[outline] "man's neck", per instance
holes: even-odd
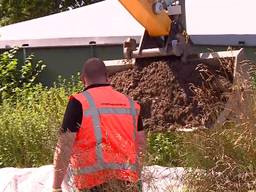
[[[110,84],[106,81],[101,81],[97,82],[91,82],[86,85],[88,86],[95,85],[95,84],[99,85],[104,84]]]
[[[106,86],[110,86],[110,84],[108,83],[102,83],[98,84],[99,83],[95,84],[91,84],[85,87],[84,91],[92,88],[101,87]]]

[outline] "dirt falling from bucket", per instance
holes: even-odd
[[[132,69],[118,73],[110,78],[113,85],[116,89],[132,97],[140,103],[142,107],[142,116],[144,120],[145,129],[156,130],[154,131],[173,129],[179,127],[187,127],[202,126],[211,127],[216,119],[218,114],[222,110],[231,90],[233,63],[231,60],[227,60],[211,62],[189,62],[185,64],[173,59],[157,61],[153,61],[149,59],[138,62],[136,66]]]

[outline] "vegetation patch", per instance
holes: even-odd
[[[154,132],[148,131],[147,136],[148,143],[146,160],[145,165],[158,165],[172,167],[185,167],[189,170],[184,179],[188,191],[247,191],[256,189],[256,139],[255,135],[256,109],[254,91],[252,91],[250,96],[252,99],[250,117],[244,116],[237,122],[228,121],[223,126],[205,130],[199,130],[194,132],[186,133],[172,131],[166,132]],[[77,75],[68,80],[61,79],[50,88],[42,85],[33,80],[22,84],[12,84],[13,78],[11,78],[2,85],[10,84],[10,89],[2,89],[1,95],[2,100],[0,104],[0,167],[36,167],[47,164],[52,164],[53,158],[53,154],[56,143],[57,137],[69,95],[82,90],[82,86]],[[16,61],[14,57],[7,59],[5,57],[14,53],[10,52],[0,56],[0,58],[5,58],[6,66],[14,62],[16,67]],[[35,74],[39,74],[43,68],[39,67]],[[18,78],[13,82],[20,82]],[[12,72],[16,70],[8,70]]]

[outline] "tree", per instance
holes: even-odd
[[[77,8],[86,5],[97,2],[102,0],[0,0],[0,26],[16,23],[22,21],[28,20],[52,14],[57,13],[71,9]]]

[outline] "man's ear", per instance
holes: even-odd
[[[86,85],[86,81],[84,75],[82,75],[81,74],[80,79],[84,85],[85,87]]]
[[[108,83],[109,79],[109,76],[107,72],[105,74],[106,80]]]

